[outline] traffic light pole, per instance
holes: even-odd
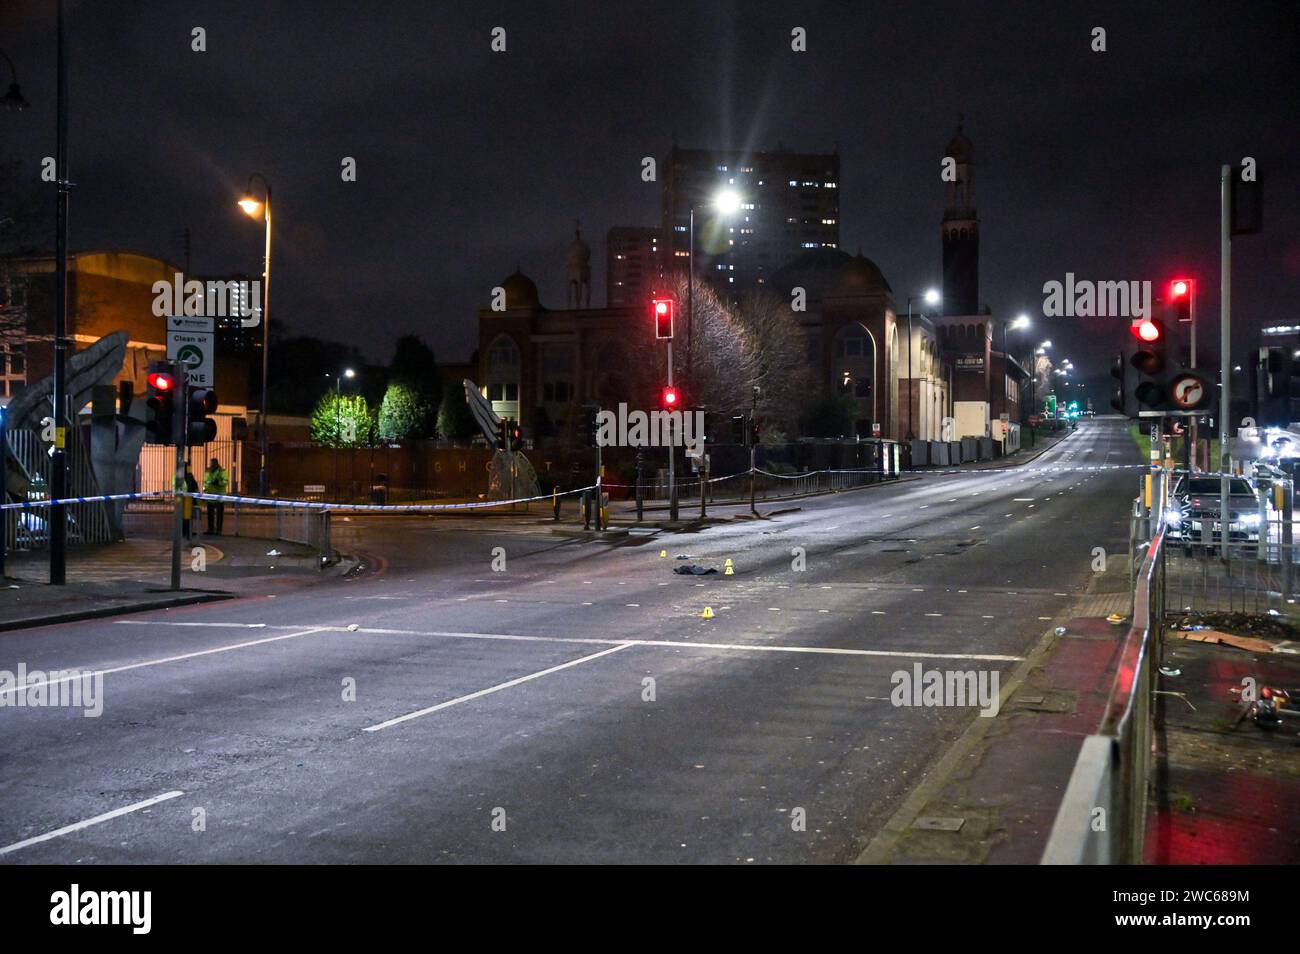
[[[56,204],[56,257],[54,335],[53,400],[52,416],[55,430],[55,440],[51,457],[50,497],[58,502],[67,496],[67,464],[65,451],[67,430],[66,358],[67,344],[67,262],[68,196],[70,185],[67,166],[67,73],[64,38],[63,3],[59,0],[57,16],[56,166],[57,185]],[[49,508],[47,524],[50,549],[49,583],[63,586],[66,582],[66,516],[64,504],[56,503]]]
[[[676,522],[679,518],[679,504],[677,488],[675,480],[675,435],[670,435],[667,445],[668,457],[668,473],[670,512],[670,520]],[[667,384],[670,389],[673,385],[673,357],[672,340],[670,337],[667,341]]]
[[[184,506],[187,499],[179,494],[187,489],[185,482],[185,462],[188,409],[188,374],[183,364],[177,363],[176,368],[177,396],[181,398],[181,406],[173,411],[172,422],[173,439],[175,444],[174,500],[170,588],[174,591],[181,589],[181,556]]]
[[[1225,164],[1221,168],[1221,331],[1221,370],[1219,427],[1220,441],[1220,501],[1221,557],[1226,561],[1229,555],[1229,471],[1230,465],[1229,442],[1230,425],[1231,339],[1231,167]]]

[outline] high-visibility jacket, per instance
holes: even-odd
[[[229,486],[228,472],[219,466],[215,469],[208,468],[204,475],[204,492],[212,494],[226,494]]]

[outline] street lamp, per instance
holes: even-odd
[[[1001,385],[1001,415],[1006,413],[1006,379],[1007,363],[1009,359],[1008,336],[1009,331],[1027,329],[1031,323],[1027,315],[1021,314],[1010,322],[1002,324],[1003,334],[1003,371]],[[1003,452],[1005,456],[1005,435],[1003,442],[1004,448]]]
[[[336,422],[334,456],[334,475],[335,493],[338,497],[338,449],[341,442],[341,383],[344,378],[350,380],[355,377],[356,373],[352,368],[345,368],[340,375],[335,375],[336,395],[335,407],[336,411]]]
[[[263,331],[263,344],[260,419],[260,453],[259,492],[264,497],[268,495],[268,458],[269,450],[267,424],[268,412],[269,355],[269,292],[272,232],[271,189],[269,183],[262,174],[255,172],[250,176],[245,194],[238,202],[239,207],[251,218],[263,217],[265,229],[265,241],[261,312]],[[253,181],[260,179],[265,197],[264,201],[260,201],[253,196]]]
[[[687,373],[691,369],[694,319],[693,308],[694,262],[694,236],[695,204],[693,198],[689,210],[688,241],[688,292],[687,315]],[[725,188],[714,194],[711,205],[720,216],[727,217],[741,209],[742,201],[740,194],[735,189]],[[677,488],[672,463],[675,452],[671,442],[669,446],[670,466],[669,471],[670,493],[670,520],[677,520],[679,512]],[[670,387],[673,383],[672,338],[667,340],[667,382]]]
[[[914,347],[912,320],[912,302],[918,297],[922,299],[926,305],[935,306],[941,302],[941,294],[935,289],[929,288],[921,296],[909,296],[907,300],[908,314],[908,427],[907,440],[915,440],[913,425],[914,388],[912,364],[912,354]],[[875,377],[874,360],[873,362],[873,382]]]

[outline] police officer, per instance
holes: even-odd
[[[204,493],[218,495],[227,495],[229,485],[228,472],[220,466],[218,458],[212,457],[204,476]],[[207,535],[220,535],[222,531],[224,514],[224,501],[207,501]]]

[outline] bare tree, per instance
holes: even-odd
[[[797,430],[799,415],[810,399],[812,378],[806,358],[806,342],[796,315],[785,301],[767,290],[760,289],[743,293],[735,312],[735,320],[756,353],[757,367],[753,383],[760,387],[758,413],[768,426],[791,434]]]

